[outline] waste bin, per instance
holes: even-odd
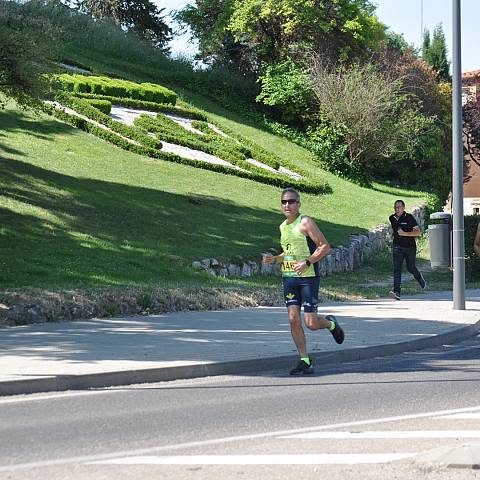
[[[448,268],[452,266],[452,216],[450,213],[442,212],[435,212],[430,215],[430,223],[428,227],[428,231],[430,250],[430,260],[432,269],[443,268]]]

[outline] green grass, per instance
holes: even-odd
[[[185,293],[203,287],[239,288],[250,291],[279,291],[279,279],[272,277],[218,279],[191,269],[191,260],[212,257],[230,259],[239,255],[246,259],[258,259],[261,252],[278,245],[278,226],[283,220],[280,209],[278,188],[232,176],[149,158],[127,152],[42,114],[37,116],[8,105],[0,114],[0,292],[32,292],[32,298],[50,290],[60,291],[115,292],[112,298],[132,287],[140,292],[166,287],[181,287]],[[225,71],[196,72],[184,62],[175,62],[109,26],[52,6],[47,8],[30,2],[31,15],[47,15],[68,34],[58,44],[60,59],[90,67],[92,73],[141,82],[158,83],[176,92],[180,100],[205,111],[211,121],[241,135],[307,174],[308,179],[329,183],[333,193],[319,196],[302,194],[302,211],[315,219],[332,245],[345,244],[349,234],[361,232],[386,221],[396,198],[403,198],[409,207],[424,201],[425,193],[375,183],[372,189],[362,188],[322,170],[308,151],[267,131],[258,115],[252,114],[247,105],[256,95],[255,84]],[[391,286],[374,286],[372,282],[387,282],[392,273],[390,252],[375,254],[359,271],[322,278],[322,292],[333,298],[385,296]],[[433,272],[428,279],[433,288],[451,288],[451,272]],[[418,289],[406,274],[403,293],[413,293]],[[419,251],[419,264],[428,258],[428,248]],[[111,300],[111,315],[117,312],[116,300]]]
[[[239,178],[143,157],[119,149],[42,114],[37,116],[9,105],[0,115],[2,128],[0,145],[0,210],[2,218],[0,233],[0,283],[3,288],[37,287],[62,288],[120,285],[274,285],[275,279],[219,280],[191,271],[191,260],[211,257],[230,259],[237,255],[254,260],[267,248],[278,245],[278,225],[282,220],[278,199],[279,189]],[[348,234],[362,231],[384,221],[390,212],[393,199],[400,195],[410,204],[420,201],[420,195],[393,189],[367,190],[319,171],[319,175],[326,175],[334,188],[333,194],[321,196],[303,195],[303,210],[314,217],[332,244],[345,243]],[[241,127],[262,140],[264,148],[286,151],[289,143],[281,138],[271,145],[272,136],[249,127]],[[302,167],[313,169],[308,163],[308,152],[291,144],[289,159],[302,162]],[[238,118],[221,117],[217,111],[217,120],[240,126]]]

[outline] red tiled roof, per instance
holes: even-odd
[[[465,72],[462,74],[462,78],[465,79],[480,77],[480,69],[476,70],[470,71],[469,72]]]

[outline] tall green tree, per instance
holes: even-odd
[[[385,28],[374,14],[374,6],[367,0],[326,0],[322,1],[302,0],[235,0],[234,11],[228,28],[232,31],[236,39],[242,43],[254,45],[259,61],[271,64],[308,51],[321,52],[335,61],[359,56],[376,49],[379,43],[385,36]]]
[[[13,1],[0,1],[0,92],[6,96],[15,99],[21,106],[35,106],[48,92],[50,85],[43,74],[48,63],[56,57],[57,36],[59,32],[47,19],[33,17],[28,10],[28,5],[19,4]],[[0,100],[0,107],[3,106]]]
[[[298,62],[300,55],[311,50],[323,52],[331,58],[344,59],[366,54],[375,49],[384,36],[385,26],[380,23],[374,14],[375,7],[367,0],[325,0],[321,1],[303,0],[197,0],[194,5],[190,4],[176,14],[176,19],[190,27],[193,37],[199,41],[200,55],[203,60],[220,63],[226,60],[237,66],[241,65],[244,70],[248,69],[256,75],[260,74],[264,65],[271,65],[294,57]]]
[[[438,81],[450,81],[450,63],[447,57],[447,50],[445,37],[442,25],[440,24],[435,27],[431,41],[429,43],[430,34],[427,29],[424,34],[422,53],[422,57],[438,72]]]
[[[116,24],[125,30],[136,34],[156,47],[166,51],[168,50],[167,44],[172,36],[172,29],[166,24],[162,14],[165,9],[158,9],[152,1],[148,0],[73,0],[68,3],[75,5],[81,11],[89,14],[98,19],[110,18]]]
[[[233,34],[227,29],[234,10],[234,0],[197,0],[192,4],[188,4],[181,10],[175,12],[173,16],[178,23],[183,26],[185,31],[189,29],[192,38],[198,42],[198,52],[196,58],[211,66],[222,66],[232,68],[241,72],[249,72],[251,68],[252,52],[249,47],[234,39]]]
[[[428,29],[425,29],[423,33],[422,48],[422,58],[426,61],[428,62],[431,40],[430,33]]]

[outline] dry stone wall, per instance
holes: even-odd
[[[392,232],[390,224],[384,224],[373,228],[365,234],[350,235],[348,245],[331,248],[330,253],[320,261],[320,275],[324,277],[339,272],[355,271],[363,262],[367,258],[376,252],[386,247],[392,241]],[[280,275],[280,264],[264,265],[259,261],[246,260],[241,257],[224,262],[214,258],[208,258],[193,262],[192,266],[195,270],[204,271],[215,276],[221,276],[250,277],[256,275]],[[425,205],[414,207],[411,212],[423,232],[425,223]],[[276,250],[272,249],[269,253],[277,254]]]

